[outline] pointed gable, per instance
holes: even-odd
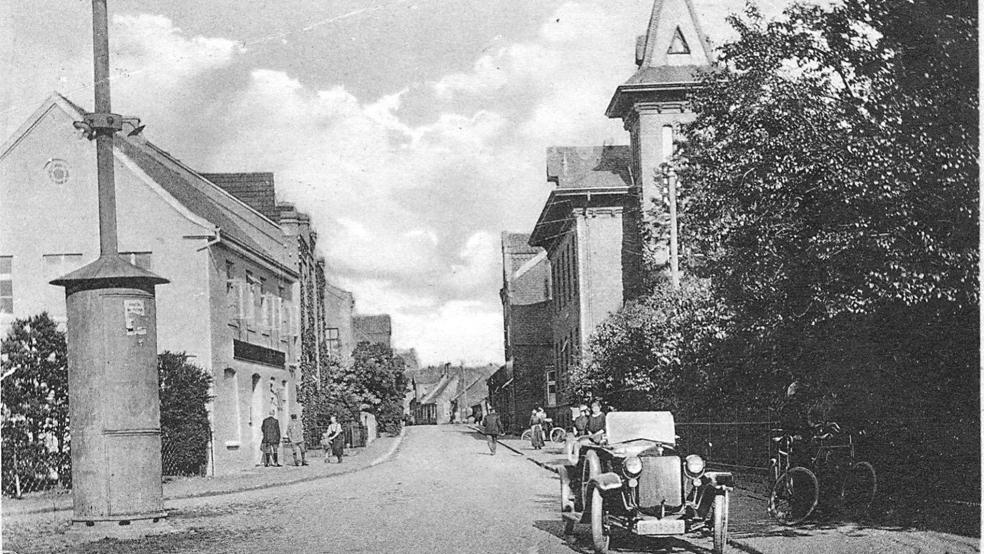
[[[708,41],[701,28],[699,19],[692,0],[655,0],[648,28],[643,40],[641,55],[637,61],[641,71],[649,68],[686,66],[707,67],[713,63],[713,55]]]
[[[639,70],[617,89],[606,111],[607,117],[622,118],[636,101],[644,100],[682,101],[686,90],[697,82],[699,73],[711,70],[714,62],[713,51],[710,41],[703,31],[700,18],[692,0],[655,0],[645,35],[637,37],[635,59]]]

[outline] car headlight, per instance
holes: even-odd
[[[640,457],[632,456],[625,459],[623,463],[623,469],[625,473],[629,476],[634,476],[638,475],[642,472],[643,466]]]
[[[700,475],[704,470],[705,466],[705,462],[699,455],[691,454],[685,458],[685,465],[687,473],[696,476]]]

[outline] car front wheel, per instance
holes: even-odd
[[[591,529],[593,546],[595,554],[607,554],[609,551],[610,535],[604,524],[604,512],[603,499],[600,490],[596,487],[592,487],[591,506]]]
[[[722,554],[727,543],[728,535],[729,505],[729,493],[726,491],[715,496],[713,506],[713,552],[716,554]]]

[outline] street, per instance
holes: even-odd
[[[418,426],[409,428],[400,448],[389,461],[359,471],[297,484],[203,498],[189,498],[167,502],[174,533],[130,541],[105,539],[87,544],[66,534],[71,511],[20,516],[4,520],[4,542],[6,550],[20,553],[35,552],[421,552],[556,553],[591,552],[587,526],[578,526],[574,538],[565,540],[557,510],[557,477],[501,444],[495,457],[489,455],[484,439],[467,426]],[[733,499],[733,552],[917,552],[974,552],[977,540],[923,532],[855,529],[777,529],[765,520],[756,500],[739,491]],[[612,545],[615,552],[709,552],[710,538],[656,541],[621,537]]]

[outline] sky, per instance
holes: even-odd
[[[357,312],[392,314],[394,347],[415,348],[423,364],[502,362],[501,231],[530,232],[551,188],[545,179],[545,149],[553,145],[580,146],[629,143],[621,123],[603,115],[615,88],[634,73],[634,38],[645,31],[653,0],[361,0],[246,2],[239,0],[109,0],[113,110],[143,119],[144,136],[200,172],[274,171],[278,197],[311,214],[332,282],[355,293]],[[34,0],[0,5],[0,140],[4,140],[55,90],[91,110],[91,2],[87,0]]]

